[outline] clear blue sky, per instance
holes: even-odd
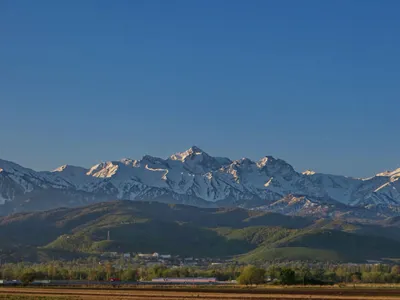
[[[267,154],[285,159],[300,171],[309,168],[317,171],[355,176],[368,176],[380,171],[400,167],[400,1],[343,1],[233,1],[229,0],[167,1],[110,1],[41,1],[2,0],[0,7],[0,157],[40,170],[51,169],[65,163],[88,166],[100,161],[125,157],[140,158],[144,153],[164,157],[195,144],[213,155],[224,155],[233,158],[247,157],[257,159]]]

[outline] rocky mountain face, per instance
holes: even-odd
[[[6,214],[21,211],[50,209],[63,206],[70,207],[103,201],[119,199],[134,200],[152,200],[161,202],[189,204],[202,207],[237,206],[260,210],[272,211],[292,215],[367,217],[383,217],[400,215],[400,169],[390,172],[384,172],[370,178],[355,178],[317,173],[310,171],[299,173],[285,161],[267,155],[256,162],[246,158],[235,160],[212,156],[195,146],[186,151],[174,154],[165,159],[145,155],[141,160],[125,159],[100,163],[88,169],[68,165],[62,166],[51,172],[37,172],[0,159],[0,214]]]

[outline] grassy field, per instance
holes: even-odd
[[[0,299],[21,300],[39,299],[40,300],[74,300],[81,299],[92,300],[113,299],[118,300],[147,299],[162,300],[185,299],[212,300],[231,299],[236,300],[247,299],[255,300],[268,299],[270,300],[275,299],[285,300],[294,299],[313,299],[317,300],[328,299],[334,300],[345,299],[359,300],[374,299],[385,299],[400,300],[400,288],[354,287],[339,288],[335,287],[326,288],[320,287],[307,287],[287,288],[283,287],[267,288],[242,288],[238,289],[224,288],[206,288],[186,287],[178,289],[177,288],[161,289],[144,288],[130,289],[99,289],[77,288],[0,288]]]

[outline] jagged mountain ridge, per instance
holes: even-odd
[[[198,206],[237,206],[282,212],[286,214],[316,214],[328,215],[340,207],[344,212],[348,208],[362,208],[397,215],[396,210],[400,205],[400,169],[390,172],[384,172],[370,178],[361,179],[310,172],[298,173],[289,163],[268,155],[255,162],[247,158],[236,160],[212,156],[194,146],[184,152],[176,153],[165,159],[145,155],[141,160],[125,159],[100,163],[88,169],[67,165],[62,166],[51,172],[37,172],[0,159],[0,209],[4,213],[25,210],[37,210],[37,206],[43,209],[61,206],[76,206],[94,202],[117,199],[136,200],[155,200],[164,202],[190,204]]]

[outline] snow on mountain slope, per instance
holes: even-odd
[[[304,196],[297,197],[292,195],[288,195],[264,207],[258,207],[258,209],[263,210],[267,210],[287,215],[306,216],[314,216],[325,217],[331,215],[330,208],[332,205],[327,204],[323,204],[318,201],[308,198]]]
[[[222,158],[217,159],[212,157],[197,147],[193,146],[185,152],[177,153],[170,156],[169,161],[177,161],[181,162],[183,167],[188,171],[195,174],[202,174],[219,169],[224,161]],[[225,160],[225,163],[229,163],[229,160]]]
[[[51,172],[37,172],[0,159],[0,204],[10,204],[16,198],[27,201],[32,193],[40,194],[44,190],[52,190],[82,195],[80,199],[93,202],[108,199],[152,200],[199,205],[233,205],[249,207],[262,207],[286,213],[300,210],[305,214],[304,210],[317,211],[325,209],[321,202],[331,205],[342,205],[353,207],[400,206],[400,169],[380,173],[370,178],[359,179],[308,171],[301,173],[295,171],[291,165],[284,161],[267,155],[256,162],[246,158],[231,161],[229,158],[213,157],[195,146],[185,151],[176,153],[165,159],[154,157],[147,155],[138,160],[126,158],[118,161],[109,161],[100,163],[88,169],[67,165],[62,166]],[[288,195],[295,198],[289,200]]]
[[[307,175],[313,183],[315,187],[319,187],[321,191],[325,192],[327,197],[342,203],[352,206],[377,204],[400,205],[399,186],[397,178],[396,180],[390,172],[386,176],[379,174],[371,178],[361,179],[351,178],[342,176],[314,173],[316,174]]]
[[[54,177],[58,175],[62,178],[67,182],[68,182],[76,187],[88,182],[91,180],[91,177],[87,176],[87,174],[89,170],[84,168],[75,166],[68,165],[64,165],[56,169],[51,172],[42,172],[42,174],[46,174],[51,177]]]
[[[0,167],[1,171],[0,176],[0,181],[1,191],[5,190],[4,186],[6,183],[10,186],[11,185],[15,185],[18,189],[24,193],[28,193],[32,191],[36,188],[41,188],[45,189],[49,187],[60,189],[69,188],[71,185],[61,177],[53,176],[47,172],[37,172],[27,168],[21,167],[20,165],[0,159]],[[12,200],[13,196],[10,194],[5,197],[3,193],[2,194],[4,199]]]
[[[386,177],[390,177],[393,180],[400,178],[400,168],[397,169],[393,171],[386,171],[382,173],[377,174],[376,176]]]

